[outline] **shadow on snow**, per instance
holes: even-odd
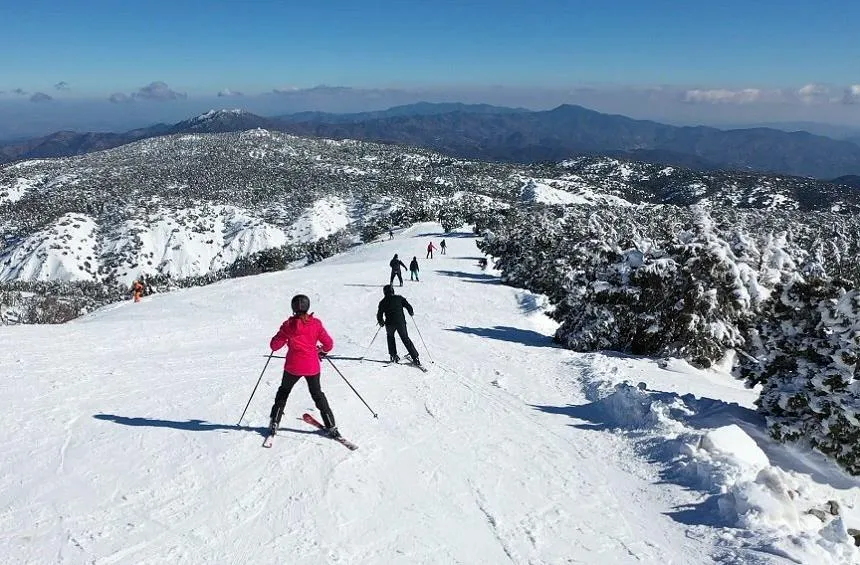
[[[449,233],[441,232],[423,232],[411,237],[428,237],[442,239],[467,238],[477,238],[478,236],[471,232],[453,232]]]
[[[471,273],[463,271],[441,270],[436,270],[435,272],[445,276],[461,278],[467,282],[489,284],[501,284],[501,280],[498,276],[482,273]]]
[[[445,328],[449,331],[454,331],[502,341],[518,343],[535,347],[547,347],[556,348],[558,347],[549,336],[530,330],[523,329],[506,326],[495,326],[491,328],[475,328],[460,326],[453,328]]]
[[[390,360],[377,359],[373,359],[364,357],[352,357],[333,355],[328,355],[327,358],[336,361],[357,361],[362,362],[366,361],[370,362],[387,364],[390,363]]]
[[[109,414],[95,414],[94,419],[108,421],[127,426],[165,428],[187,431],[206,432],[222,430],[227,431],[233,430],[240,431],[256,432],[265,437],[268,433],[268,428],[212,423],[194,419],[183,421],[177,421],[136,417],[128,417]],[[286,431],[305,434],[317,434],[318,430],[307,430],[281,427],[278,431]]]

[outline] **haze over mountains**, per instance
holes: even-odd
[[[549,111],[535,111],[486,105],[420,103],[394,107],[384,111],[347,114],[308,112],[265,118],[242,110],[217,110],[172,125],[162,124],[121,133],[94,133],[58,132],[45,137],[0,145],[0,163],[24,159],[78,155],[160,135],[179,133],[222,133],[259,128],[305,136],[372,141],[424,147],[456,157],[519,163],[558,161],[576,156],[601,155],[631,158],[655,163],[688,167],[698,170],[728,169],[778,173],[827,179],[860,174],[860,137],[836,139],[801,131],[790,132],[767,127],[725,130],[705,126],[681,127],[597,112],[579,106],[563,105]]]

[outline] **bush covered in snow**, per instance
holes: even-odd
[[[562,324],[555,336],[558,342],[578,351],[609,349],[643,354],[679,356],[705,367],[721,358],[727,349],[743,346],[744,334],[761,302],[769,297],[770,290],[779,277],[761,280],[761,266],[784,241],[762,238],[758,241],[734,228],[721,228],[720,221],[734,226],[734,218],[718,218],[703,210],[667,206],[641,207],[633,213],[626,207],[579,206],[565,209],[554,207],[518,214],[506,227],[489,234],[480,244],[483,251],[498,258],[497,265],[507,282],[547,295],[554,307],[551,316]],[[764,256],[758,249],[770,250]]]
[[[769,301],[750,340],[750,352],[755,357],[742,357],[737,372],[752,384],[761,384],[763,389],[757,403],[767,419],[772,435],[779,440],[804,441],[835,459],[852,474],[860,474],[860,379],[858,360],[860,345],[860,293],[854,285],[843,279],[832,280],[818,274],[811,274],[804,278],[798,278],[781,287],[775,300]]]
[[[123,288],[90,282],[53,282],[39,281],[31,282],[17,281],[0,285],[0,323],[7,325],[20,324],[51,324],[67,322],[106,304],[124,299],[128,294]]]
[[[758,403],[774,437],[781,440],[805,440],[852,472],[860,475],[860,387],[857,361],[860,356],[860,272],[856,259],[860,241],[860,222],[850,217],[823,213],[805,215],[789,212],[687,208],[668,206],[613,207],[576,206],[572,207],[540,207],[514,212],[508,222],[487,233],[478,246],[495,259],[504,281],[546,295],[552,307],[550,315],[560,323],[554,339],[576,351],[615,350],[637,354],[684,357],[699,367],[712,365],[732,349],[740,351],[737,374],[751,386],[761,384],[764,388]]]

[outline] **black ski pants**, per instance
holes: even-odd
[[[386,325],[388,351],[390,355],[397,356],[397,349],[394,334],[397,333],[407,350],[412,359],[415,360],[419,357],[417,350],[408,335],[405,319],[402,323]]]
[[[320,374],[304,377],[297,376],[284,371],[281,385],[278,389],[271,412],[271,419],[277,424],[279,424],[284,411],[286,402],[291,391],[294,386],[300,379],[305,378],[311,396],[317,408],[320,412],[325,426],[330,428],[335,426],[335,420],[324,393],[321,391]]]
[[[403,286],[403,280],[402,275],[399,269],[395,270],[392,270],[390,278],[390,283],[388,284],[393,284],[395,277],[400,280],[399,281],[400,286]]]

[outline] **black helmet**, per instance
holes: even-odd
[[[298,314],[307,314],[309,310],[310,306],[310,301],[308,296],[301,294],[294,296],[291,301],[291,306],[293,313]]]
[[[392,285],[388,284],[383,287],[383,292],[385,296],[390,296],[395,294],[394,289]]]

